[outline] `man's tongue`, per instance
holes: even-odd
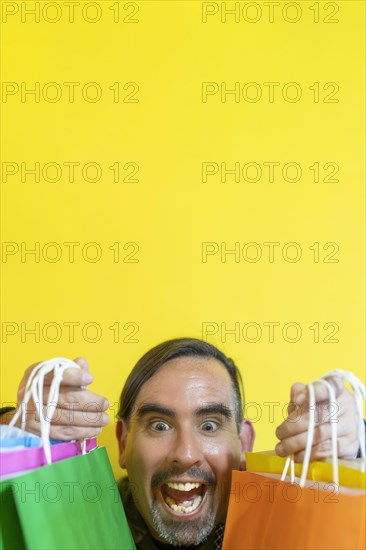
[[[177,503],[180,503],[186,501],[191,501],[197,496],[201,494],[202,490],[201,488],[195,488],[189,491],[183,491],[174,489],[166,485],[164,485],[162,491],[164,495],[169,497]]]

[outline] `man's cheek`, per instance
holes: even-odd
[[[216,499],[216,503],[221,512],[225,512],[230,494],[231,488],[231,484],[232,470],[239,469],[240,463],[240,453],[234,456],[231,454],[225,454],[223,450],[221,457],[220,463],[216,462],[215,466],[211,465],[216,477],[216,484],[209,486],[207,490],[209,495]]]
[[[141,476],[136,476],[129,480],[132,498],[140,513],[144,516],[144,511],[150,510],[152,498],[150,494],[150,488],[146,484],[145,479]]]
[[[129,487],[130,485],[131,494],[131,498],[132,498],[134,502],[139,502],[139,501],[141,497],[141,488],[139,483],[133,481],[131,482],[130,480]]]
[[[131,491],[135,500],[141,500],[141,498],[144,493],[144,487],[147,482],[147,476],[145,467],[134,457],[130,457],[126,462],[126,467],[130,485]]]

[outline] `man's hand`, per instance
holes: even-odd
[[[353,395],[349,392],[339,378],[331,377],[326,380],[333,385],[336,395],[336,402],[329,403],[329,393],[324,384],[314,382],[314,389],[316,405],[315,426],[313,443],[310,460],[323,459],[331,455],[331,423],[338,414],[337,429],[338,457],[343,458],[354,458],[357,454],[359,447],[359,443],[357,439],[357,412]],[[297,382],[291,389],[291,402],[288,408],[288,418],[276,429],[276,435],[280,440],[275,449],[279,456],[294,456],[296,462],[302,462],[304,458],[309,421],[309,395],[306,385]]]
[[[78,440],[95,436],[110,421],[108,416],[104,411],[108,408],[109,404],[106,398],[86,389],[87,385],[93,381],[93,377],[89,370],[88,362],[83,358],[78,358],[74,360],[81,368],[72,368],[65,370],[60,388],[58,400],[51,424],[50,438],[62,440]],[[32,399],[28,402],[25,429],[38,435],[40,434],[40,427],[39,416],[41,407],[47,419],[46,405],[48,400],[50,386],[53,376],[52,372],[45,377],[44,385],[43,404],[34,403]],[[21,407],[24,397],[26,384],[32,371],[37,364],[33,364],[26,371],[18,389],[18,403],[17,408]],[[16,424],[19,428],[21,424],[21,415]]]

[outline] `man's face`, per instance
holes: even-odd
[[[136,399],[128,429],[122,435],[120,442],[120,465],[127,468],[135,503],[154,538],[176,545],[198,544],[207,537],[215,525],[225,518],[231,479],[231,470],[241,468],[244,450],[248,450],[252,444],[252,433],[244,423],[239,435],[236,423],[234,396],[230,376],[221,363],[214,359],[182,357],[169,361],[150,379],[143,385]]]

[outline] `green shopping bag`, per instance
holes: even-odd
[[[100,447],[87,454],[74,457],[4,480],[0,484],[1,511],[0,522],[0,550],[87,550],[96,549],[135,550],[135,546],[130,532],[105,447]]]

